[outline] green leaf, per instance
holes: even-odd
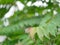
[[[60,15],[58,13],[57,16],[56,14],[53,20],[53,22],[57,25],[55,26],[59,26],[60,28]]]
[[[0,0],[0,4],[13,4],[14,2],[14,0],[3,0],[5,1],[1,0]]]
[[[37,27],[37,34],[41,41],[42,39],[43,41],[43,36],[44,36],[43,32],[40,27]]]
[[[46,27],[50,34],[56,37],[57,29],[56,25],[54,23],[50,23],[50,25],[49,23],[47,27]]]
[[[0,8],[0,18],[2,18],[8,10],[5,8]]]

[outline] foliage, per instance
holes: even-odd
[[[55,0],[50,0],[47,2],[46,0],[42,1],[44,0],[40,0],[44,3],[47,3],[49,5],[45,7],[43,6],[37,6],[33,5],[35,6],[30,6],[30,7],[26,5],[29,1],[32,1],[32,5],[35,1],[36,3],[36,0],[20,0],[19,1],[23,3],[25,7],[24,8],[22,11],[18,10],[14,12],[13,16],[12,16],[8,18],[4,18],[4,16],[8,11],[9,13],[9,9],[14,5],[16,7],[18,6],[15,4],[16,2],[17,1],[19,0],[6,0],[2,1],[4,0],[0,0],[0,4],[3,5],[7,5],[3,8],[4,7],[0,8],[0,35],[6,35],[7,37],[5,41],[1,43],[0,44],[3,45],[59,45],[60,43],[60,38],[59,40],[60,36],[60,29],[59,31],[60,25],[60,5],[59,7],[60,2],[59,2]],[[7,19],[9,21],[9,25],[5,26],[4,24],[5,20],[7,23]],[[7,10],[7,7],[6,7],[9,3],[10,6]]]

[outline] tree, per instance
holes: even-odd
[[[59,45],[60,41],[59,39],[60,37],[60,1],[58,0],[43,0],[39,1],[37,0],[38,1],[34,0],[0,0],[0,35],[6,36],[5,37],[4,41],[0,41],[2,42],[0,44],[3,45]]]

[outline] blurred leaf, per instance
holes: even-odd
[[[44,35],[42,31],[42,30],[39,29],[41,28],[37,27],[37,34],[39,38],[43,41],[43,37]]]
[[[27,31],[29,31],[29,34],[32,39],[34,39],[34,37],[36,33],[36,27],[29,27]]]
[[[0,18],[2,18],[8,10],[5,8],[0,8]]]
[[[5,1],[1,0],[0,0],[0,4],[13,4],[14,2],[14,0],[3,0]]]

